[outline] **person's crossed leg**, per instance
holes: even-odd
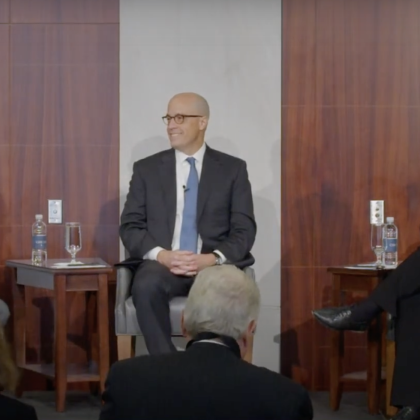
[[[420,248],[399,265],[372,293],[369,297],[354,305],[334,308],[333,307],[314,310],[313,315],[318,322],[330,329],[345,331],[365,331],[374,318],[383,311],[390,313],[396,319],[396,359],[391,400],[393,405],[401,409],[392,420],[420,420]]]

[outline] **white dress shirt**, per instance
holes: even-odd
[[[204,142],[202,146],[194,155],[189,156],[180,151],[175,150],[176,168],[176,188],[177,192],[176,213],[176,217],[173,237],[171,246],[172,250],[179,250],[184,206],[184,192],[187,182],[191,166],[186,159],[189,157],[195,158],[195,166],[200,180],[206,146]],[[143,259],[156,260],[159,252],[165,248],[160,247],[156,247],[144,254]],[[201,235],[198,235],[197,250],[197,254],[201,253],[202,243]],[[221,258],[222,264],[226,262],[225,256],[219,250],[214,250]]]

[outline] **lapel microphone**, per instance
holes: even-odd
[[[241,358],[240,348],[236,340],[231,337],[211,332],[201,332],[196,335],[194,339],[190,340],[187,344],[186,349],[188,349],[192,345],[201,341],[202,340],[209,340],[218,339],[235,354],[238,358],[242,359]]]
[[[184,193],[185,193],[190,189],[188,188],[184,185],[183,186]]]

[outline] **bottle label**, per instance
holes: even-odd
[[[37,250],[46,250],[47,242],[46,243],[47,240],[46,235],[33,235],[32,238],[32,249]]]
[[[384,241],[384,251],[387,253],[392,253],[397,252],[397,239],[395,238],[385,238]]]

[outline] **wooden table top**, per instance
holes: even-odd
[[[383,268],[379,269],[375,268],[366,268],[359,266],[350,264],[345,266],[337,266],[327,267],[327,271],[334,274],[341,274],[359,276],[380,276],[385,275],[394,270],[394,268]]]
[[[7,260],[6,262],[6,266],[16,268],[24,268],[32,270],[57,274],[70,274],[75,275],[82,274],[94,274],[109,273],[113,271],[113,267],[111,266],[100,258],[76,258],[77,262],[83,263],[83,265],[71,267],[60,268],[55,265],[58,263],[70,263],[71,259],[47,259],[45,266],[37,266],[33,264],[31,259]]]

